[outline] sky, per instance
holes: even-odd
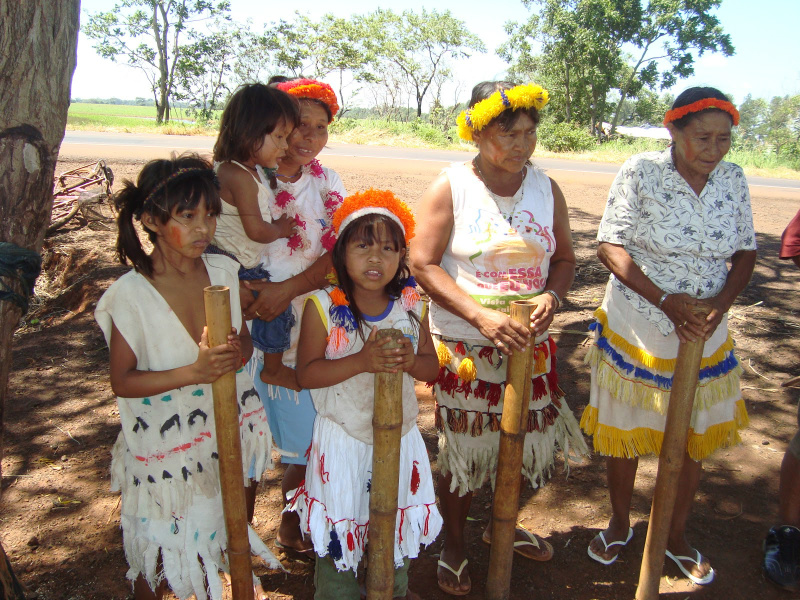
[[[692,85],[711,85],[730,95],[737,104],[748,94],[769,99],[776,95],[800,94],[800,0],[724,0],[716,13],[726,33],[730,34],[736,53],[730,57],[714,53],[695,58],[695,75],[679,81],[670,92],[675,94]],[[454,16],[464,21],[467,28],[482,39],[487,49],[487,54],[477,54],[469,59],[452,63],[455,82],[444,102],[467,101],[472,86],[481,81],[502,78],[508,65],[496,55],[495,50],[505,39],[504,24],[509,21],[525,21],[530,14],[520,0],[436,0],[427,4],[419,0],[380,0],[365,10],[363,0],[340,0],[334,3],[311,0],[294,3],[263,3],[250,0],[231,0],[231,15],[236,22],[251,19],[255,27],[282,19],[293,20],[295,10],[300,10],[314,21],[329,12],[341,17],[370,12],[380,7],[390,8],[396,12],[408,9],[418,12],[424,7],[442,12],[449,9]],[[98,57],[92,47],[92,41],[81,34],[78,46],[78,62],[72,85],[72,98],[152,98],[148,82],[139,70]],[[115,0],[81,0],[81,22],[87,22],[87,14],[112,10]]]

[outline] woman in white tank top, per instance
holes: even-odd
[[[411,267],[417,280],[431,298],[430,321],[440,360],[440,374],[434,385],[436,400],[436,422],[440,440],[438,493],[446,532],[437,575],[440,588],[451,595],[465,595],[472,588],[467,563],[464,527],[473,491],[495,477],[499,439],[499,423],[508,354],[533,343],[536,358],[523,455],[522,473],[535,489],[543,483],[553,464],[557,447],[566,455],[582,455],[588,452],[575,418],[564,400],[555,371],[555,345],[547,332],[555,312],[574,280],[575,263],[566,204],[558,185],[528,161],[535,148],[539,111],[548,101],[548,93],[536,84],[515,86],[505,82],[484,82],[474,87],[469,109],[459,116],[459,135],[477,145],[478,153],[474,160],[446,168],[426,191],[419,214],[419,234],[411,250]],[[554,550],[548,542],[523,529],[517,529],[514,550],[523,556],[538,561],[551,560]],[[541,297],[527,328],[509,318],[510,301],[537,296]],[[490,541],[491,523],[482,538]]]

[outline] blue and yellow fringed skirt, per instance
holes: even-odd
[[[584,361],[591,367],[590,404],[585,408],[580,425],[586,434],[593,436],[594,449],[601,455],[628,458],[660,453],[679,341],[675,333],[665,336],[630,305],[621,292],[609,284],[603,304],[595,313],[596,321],[591,327],[594,332],[594,343]],[[739,384],[742,369],[734,353],[734,342],[727,331],[727,315],[705,345],[690,427],[687,451],[692,460],[701,460],[717,449],[734,445],[741,441],[738,430],[747,426],[748,418]]]

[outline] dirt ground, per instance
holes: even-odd
[[[64,231],[47,241],[37,301],[16,336],[5,422],[0,538],[31,598],[46,600],[124,599],[131,597],[119,526],[119,496],[109,491],[110,450],[119,429],[118,413],[107,375],[108,351],[91,313],[101,293],[126,270],[113,261],[114,233],[110,222],[97,221],[79,229]],[[704,463],[705,472],[688,533],[718,572],[716,581],[705,589],[689,583],[672,564],[666,565],[660,588],[664,598],[778,598],[790,596],[768,585],[760,572],[761,542],[777,511],[778,471],[783,452],[795,428],[799,390],[779,387],[781,382],[800,373],[800,271],[777,259],[780,233],[800,205],[800,192],[753,188],[753,204],[761,254],[753,281],[732,310],[731,325],[745,372],[742,384],[751,421],[740,446],[719,452]],[[519,520],[530,529],[548,537],[557,551],[551,563],[539,564],[515,557],[511,598],[628,599],[634,596],[645,538],[656,464],[655,459],[642,460],[633,501],[632,517],[635,537],[614,565],[605,567],[587,558],[585,547],[610,516],[603,462],[595,456],[584,465],[558,466],[549,484],[537,492],[523,491]],[[555,321],[560,377],[571,407],[578,417],[588,400],[588,371],[582,363],[588,346],[585,331],[601,298],[607,274],[596,259],[594,238],[611,178],[558,171],[553,174],[567,197],[579,263],[576,281]],[[349,192],[371,187],[388,188],[414,204],[436,171],[412,165],[332,157],[328,163],[339,171]],[[256,568],[271,599],[313,598],[313,566],[276,551],[289,573]],[[479,540],[491,509],[491,491],[485,489],[476,494],[467,527],[473,592],[467,598],[482,598],[490,549]],[[256,511],[256,529],[272,548],[280,509],[280,466],[262,481]],[[412,588],[425,599],[447,598],[436,586],[436,562],[442,543],[437,541],[411,567]],[[420,426],[433,458],[436,445],[431,394],[419,385]],[[142,161],[111,163],[118,180],[136,177]],[[58,173],[84,162],[77,158],[58,164]]]

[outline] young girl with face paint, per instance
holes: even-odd
[[[442,522],[436,504],[427,451],[415,422],[418,411],[413,378],[424,381],[434,379],[439,369],[425,311],[406,263],[407,242],[413,235],[414,221],[409,209],[389,192],[370,190],[347,197],[333,216],[333,226],[338,237],[331,255],[339,284],[314,293],[305,303],[298,348],[297,379],[301,386],[312,390],[316,414],[305,480],[293,494],[287,510],[298,513],[302,531],[310,537],[316,557],[315,578],[315,600],[361,599],[356,573],[369,537],[369,501],[372,477],[374,372],[403,372],[403,380],[398,509],[394,548],[394,598],[420,598],[408,589],[409,560],[417,556],[421,545],[428,545],[436,538]],[[386,349],[387,338],[377,339],[377,329],[394,328],[404,332],[401,349]]]
[[[110,381],[117,398],[122,429],[112,452],[112,489],[121,491],[121,523],[124,547],[136,600],[161,598],[167,583],[178,598],[223,599],[223,587],[219,574],[227,544],[222,507],[211,383],[226,373],[235,372],[241,417],[240,430],[245,475],[251,472],[248,500],[254,501],[257,481],[265,470],[272,467],[270,453],[271,439],[264,408],[241,364],[252,354],[252,344],[237,301],[232,303],[231,316],[233,327],[226,344],[209,349],[202,290],[209,285],[226,285],[238,299],[238,263],[224,256],[204,254],[213,236],[221,206],[218,181],[208,162],[194,155],[177,158],[151,161],[143,169],[136,183],[126,182],[114,199],[118,212],[117,252],[120,262],[134,266],[107,290],[98,303],[95,315],[110,348]],[[279,564],[251,529],[250,547],[275,568]],[[153,248],[146,251],[133,220],[139,221]]]

